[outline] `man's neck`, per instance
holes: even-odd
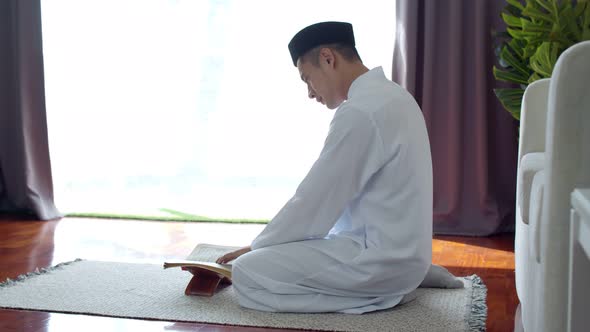
[[[351,64],[343,74],[343,81],[342,92],[347,100],[349,90],[353,82],[360,76],[364,74],[370,70],[364,65],[360,62],[356,62]]]

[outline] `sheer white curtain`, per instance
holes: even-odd
[[[287,43],[298,30],[310,24],[327,20],[349,21],[353,24],[360,54],[367,67],[384,66],[385,73],[390,73],[395,24],[395,3],[377,0],[349,2],[336,1],[209,0],[42,0],[42,6],[47,108],[51,158],[53,167],[56,203],[62,212],[98,212],[160,215],[177,211],[217,218],[271,218],[290,197],[320,151],[333,113],[307,98],[307,91],[289,57]]]

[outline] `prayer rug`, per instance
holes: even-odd
[[[460,289],[445,289],[419,288],[413,301],[391,309],[359,315],[332,313],[313,314],[273,313],[260,312],[240,307],[231,286],[223,289],[212,297],[185,296],[184,290],[192,275],[179,269],[163,269],[161,265],[78,260],[39,270],[0,284],[0,307],[5,308],[129,318],[185,322],[193,322],[245,326],[284,328],[324,331],[484,331],[487,312],[486,303],[486,287],[478,276],[474,275],[462,278],[466,288]]]

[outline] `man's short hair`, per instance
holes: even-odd
[[[320,45],[310,50],[300,57],[300,62],[308,62],[317,67],[319,66],[319,56],[321,48],[328,48],[338,53],[346,60],[350,62],[359,61],[362,63],[362,59],[361,59],[355,46],[344,44],[340,44],[335,44]]]

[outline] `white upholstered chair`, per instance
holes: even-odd
[[[542,196],[542,174],[536,174],[542,171],[545,165],[545,140],[548,96],[549,92],[550,79],[543,79],[534,82],[528,86],[523,97],[521,112],[518,163],[516,207],[515,261],[516,271],[516,288],[520,303],[522,323],[526,331],[533,330],[537,298],[535,290],[540,283],[539,277],[540,266],[534,258],[539,241],[540,235],[538,213],[530,214],[531,210],[536,212],[542,204],[538,201]],[[533,197],[533,182],[535,182],[535,196]]]
[[[540,325],[544,331],[564,331],[567,325],[568,279],[571,196],[573,188],[590,185],[590,175],[585,167],[590,156],[590,143],[588,131],[590,123],[590,40],[569,47],[559,58],[553,72],[549,92],[546,143],[546,184],[541,215],[541,248],[540,256],[542,281],[540,286],[541,302],[539,315]],[[583,287],[588,287],[588,280]]]
[[[515,250],[516,264],[516,286],[521,305],[522,320],[525,331],[564,331],[567,326],[568,282],[571,194],[575,187],[590,185],[590,177],[587,167],[590,156],[590,137],[588,133],[590,124],[590,40],[570,47],[560,56],[550,79],[538,81],[528,86],[523,99],[519,153]]]

